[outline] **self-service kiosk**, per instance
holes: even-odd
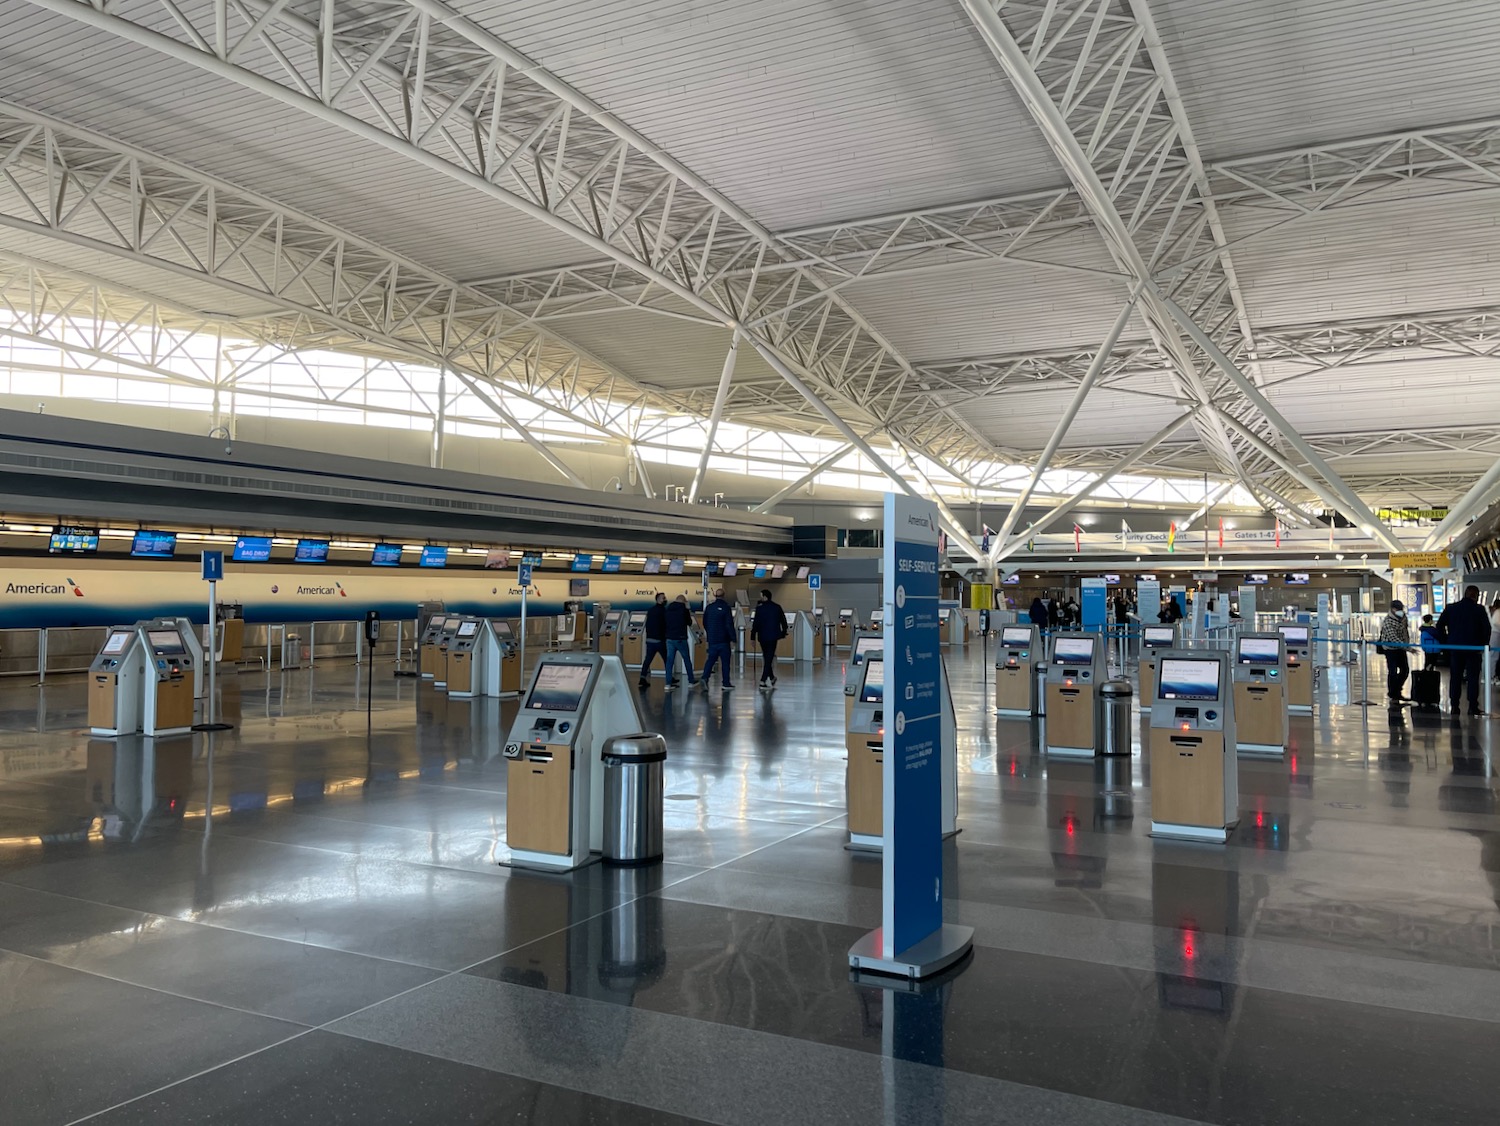
[[[611,609],[606,611],[599,626],[596,637],[597,644],[596,648],[600,653],[618,654],[621,631],[621,623],[625,612]]]
[[[550,654],[539,660],[503,751],[507,759],[506,836],[513,865],[559,871],[582,866],[603,844],[603,767],[601,754],[606,739],[640,732],[644,725],[635,693],[630,690],[624,668],[617,655]]]
[[[1281,756],[1285,754],[1289,737],[1286,649],[1281,633],[1241,633],[1234,644],[1233,691],[1237,750],[1241,753]]]
[[[859,628],[859,624],[856,612],[853,608],[839,609],[834,628],[834,643],[836,648],[847,649],[852,645],[855,631]]]
[[[482,646],[482,634],[485,623],[483,619],[472,617],[459,617],[456,629],[448,643],[446,658],[446,686],[450,697],[467,698],[482,694],[484,685],[483,677],[485,652]]]
[[[628,619],[622,629],[619,644],[619,654],[624,665],[628,668],[637,669],[642,665],[644,657],[644,649],[645,611],[640,611],[628,612]]]
[[[883,638],[880,634],[857,628],[845,670],[844,690],[846,705],[846,728],[851,719],[855,698],[859,695],[863,674],[863,665],[869,656],[879,654],[883,645]]]
[[[1230,654],[1211,650],[1160,650],[1156,695],[1152,701],[1148,744],[1151,767],[1152,835],[1223,843],[1238,818],[1238,784],[1234,698],[1231,688]]]
[[[423,679],[437,679],[440,650],[439,645],[448,617],[443,614],[434,614],[429,620],[422,633],[419,643],[419,671]]]
[[[238,603],[221,603],[216,607],[217,637],[212,643],[215,662],[222,664],[233,664],[243,660],[244,630],[243,606]]]
[[[1143,627],[1138,665],[1138,693],[1143,705],[1143,711],[1149,711],[1150,701],[1154,699],[1157,670],[1157,651],[1177,647],[1179,635],[1177,625],[1162,625],[1148,625]]]
[[[198,631],[187,617],[156,618],[136,624],[149,631],[176,631],[185,647],[187,658],[184,667],[190,669],[193,699],[206,698],[207,682],[205,674],[204,646]]]
[[[135,627],[116,626],[110,629],[89,670],[88,718],[91,734],[98,736],[116,736],[140,731],[143,694],[141,687],[146,675],[146,653],[143,640]]]
[[[522,671],[520,647],[509,622],[498,619],[489,619],[481,630],[483,656],[483,680],[486,695],[493,697],[514,697],[520,693]]]
[[[880,648],[869,649],[858,668],[846,729],[846,784],[849,848],[856,850],[879,850],[883,848],[884,802],[883,768],[885,733],[883,696],[884,660]],[[956,748],[956,721],[945,663],[940,662],[940,765],[943,837],[957,833]],[[865,635],[867,639],[879,643],[879,636]]]
[[[1104,647],[1100,635],[1081,633],[1054,633],[1050,638],[1045,690],[1046,723],[1044,733],[1046,752],[1051,755],[1093,756],[1098,748],[1101,731],[1101,697],[1098,692],[1106,677]]]
[[[868,629],[874,632],[880,632],[883,628],[884,611],[878,609],[871,612],[868,621]]]
[[[1036,667],[1044,657],[1039,629],[1033,625],[1006,625],[1001,628],[1000,642],[995,664],[996,696],[996,709],[999,714],[1014,716],[1029,716],[1037,714],[1037,684]]]
[[[822,661],[824,645],[820,629],[811,613],[804,611],[794,611],[786,614],[788,629],[792,644],[792,658],[799,662]]]
[[[967,644],[968,636],[967,621],[960,607],[940,607],[939,612],[941,644],[962,646]]]
[[[145,640],[147,652],[156,674],[153,686],[149,667],[143,685],[142,732],[147,735],[156,736],[182,733],[191,730],[194,718],[193,680],[195,664],[188,638],[176,620],[164,619],[141,624],[137,627]],[[187,625],[187,634],[191,636],[191,626]]]
[[[1277,627],[1285,643],[1287,698],[1288,712],[1299,714],[1311,714],[1313,707],[1313,686],[1314,676],[1309,626],[1297,624],[1285,624]]]
[[[446,690],[448,685],[449,657],[460,626],[465,619],[457,615],[450,614],[446,618],[437,639],[437,651],[433,659],[434,687]]]
[[[588,617],[579,601],[569,601],[564,603],[564,613],[557,618],[555,640],[559,649],[568,650],[586,646],[588,642]]]

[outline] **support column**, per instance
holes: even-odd
[[[735,366],[740,337],[736,329],[732,334],[729,348],[724,361],[709,422],[704,449],[688,490],[688,503],[696,503],[699,490],[707,468]]]
[[[455,368],[454,375],[480,400],[516,431],[518,435],[571,484],[580,488],[587,488],[584,482],[524,425],[473,380]]]
[[[753,507],[751,511],[758,514],[771,511],[777,504],[808,484],[842,458],[854,451],[853,444],[845,444],[813,466],[808,472],[782,488],[764,501]]]

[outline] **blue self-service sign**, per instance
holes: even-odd
[[[887,750],[884,761],[883,890],[882,940],[885,957],[892,958],[942,928],[941,662],[940,658],[938,518],[932,503],[892,493],[885,498],[884,602],[886,618],[884,709]]]

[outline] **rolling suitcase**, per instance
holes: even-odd
[[[1414,669],[1411,676],[1411,698],[1415,707],[1425,710],[1437,711],[1440,707],[1441,680],[1439,671],[1435,668]]]

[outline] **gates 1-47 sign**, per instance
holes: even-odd
[[[1432,552],[1418,552],[1392,553],[1389,558],[1389,566],[1395,570],[1442,570],[1451,568],[1451,559],[1447,552],[1436,551]]]

